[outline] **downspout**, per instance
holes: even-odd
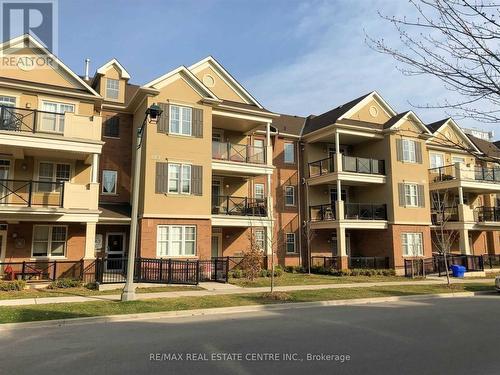
[[[298,211],[298,215],[299,221],[298,219],[299,231],[298,239],[299,251],[299,264],[301,267],[303,262],[302,255],[302,249],[303,251],[302,242],[302,213],[301,215],[302,209],[302,203],[301,195],[302,183],[302,179],[300,171],[301,159],[301,152],[300,154],[301,143],[300,139],[296,142],[296,146],[297,152],[296,151],[297,159],[297,176],[298,186],[297,193]]]

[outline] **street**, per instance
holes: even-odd
[[[327,373],[338,374],[498,374],[500,370],[499,346],[500,342],[500,329],[498,321],[500,308],[500,295],[493,294],[468,298],[451,298],[365,305],[294,309],[259,313],[235,314],[204,317],[76,325],[53,328],[16,329],[0,333],[0,374],[8,374],[252,374],[256,373],[281,374]]]

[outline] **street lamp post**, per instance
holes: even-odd
[[[142,143],[146,125],[149,123],[156,123],[159,119],[163,111],[158,105],[153,104],[146,110],[144,120],[137,132],[136,144],[135,165],[133,178],[132,199],[132,205],[131,222],[129,244],[127,269],[126,278],[126,282],[121,297],[121,301],[129,301],[135,299],[134,270],[137,244],[138,210],[139,193],[141,170],[141,165]]]

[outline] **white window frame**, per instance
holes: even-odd
[[[285,164],[295,164],[295,144],[292,142],[285,142],[284,145],[283,155],[284,155],[283,159]],[[291,145],[291,159],[287,159],[287,147],[290,147]]]
[[[103,169],[102,172],[101,190],[101,194],[106,195],[117,195],[118,179],[118,172],[115,170]],[[104,189],[105,188],[104,183],[104,178],[105,172],[114,174],[115,178],[115,182],[114,191],[112,192],[105,192]]]
[[[254,229],[254,234],[255,242],[256,246],[260,248],[260,250],[264,251],[265,253],[266,247],[266,234],[264,229],[256,229],[255,231]]]
[[[414,233],[402,233],[401,235],[402,251],[403,257],[423,257],[424,254],[423,249],[423,235],[419,231]]]
[[[182,136],[192,136],[193,124],[193,112],[191,107],[176,105],[171,104],[169,110],[169,134],[181,135]],[[178,108],[179,112],[179,131],[177,132],[173,131],[172,128],[172,120],[173,118],[172,113],[172,109],[174,108]],[[187,110],[190,114],[189,131],[189,133],[184,133],[182,124],[184,120],[184,117],[183,110]]]
[[[195,257],[197,253],[197,229],[195,225],[157,225],[157,234],[156,253],[157,257],[166,257],[171,258],[176,257],[180,257],[184,258],[189,257]],[[173,242],[179,242],[179,240],[173,240],[171,233],[173,228],[181,228],[180,250],[180,254],[171,254],[171,246]],[[194,253],[192,254],[186,254],[186,243],[193,243]],[[187,239],[187,228],[193,229],[194,239]],[[162,238],[161,230],[166,230],[166,236]],[[162,247],[164,247],[167,253],[162,253]]]
[[[256,183],[254,186],[254,198],[264,200],[265,198],[265,185],[261,183]]]
[[[287,233],[285,234],[286,238],[285,237],[286,249],[286,253],[289,254],[293,254],[297,252],[296,245],[296,234],[292,232],[291,233]],[[292,244],[293,246],[293,251],[289,251],[289,245]],[[292,238],[292,241],[290,241],[290,238]]]
[[[465,165],[466,163],[466,158],[462,156],[452,156],[452,164],[458,163],[457,162]],[[456,160],[459,159],[460,159],[460,161]]]
[[[192,188],[191,180],[192,174],[192,165],[185,163],[168,163],[168,194],[180,194],[187,195],[191,194]],[[171,177],[170,170],[174,167],[179,168],[178,170],[179,174],[177,179]],[[184,182],[186,180],[188,181],[188,185],[189,191],[183,191]],[[171,189],[171,185],[170,184],[171,180],[176,181],[176,185],[175,189]],[[184,172],[189,169],[189,176],[187,179]]]
[[[430,168],[432,169],[437,168],[443,167],[445,164],[445,155],[442,153],[431,152],[429,155]],[[436,157],[439,157],[441,161],[441,164],[439,165],[436,164]]]
[[[119,79],[106,78],[106,99],[118,100],[119,99],[120,91],[120,83]],[[113,83],[113,86],[116,82],[116,87],[110,87],[110,83]],[[114,93],[112,94],[114,95],[110,95],[110,92]]]
[[[57,258],[61,259],[66,257],[67,250],[68,232],[68,225],[33,225],[32,235],[31,258],[50,258],[57,259]],[[48,227],[47,253],[46,255],[34,255],[34,248],[35,242],[43,242],[41,241],[35,241],[35,230],[39,227]],[[63,255],[52,255],[51,246],[52,248],[52,238],[53,228],[65,228],[65,237],[64,244]],[[60,241],[55,241],[58,242]]]
[[[42,113],[39,113],[40,116],[39,131],[43,132],[59,134],[63,134],[65,126],[65,118],[64,114],[67,112],[71,113],[75,113],[76,105],[71,103],[58,102],[47,100],[42,100],[41,103]],[[42,128],[43,123],[44,125],[44,120],[55,121],[55,125],[58,129],[46,129]],[[45,111],[44,106],[47,104],[56,106],[56,111]],[[62,106],[71,107],[71,110],[63,110]],[[49,113],[44,112],[53,112],[53,114]]]
[[[295,193],[295,186],[291,185],[287,185],[286,187],[285,185],[284,200],[285,206],[289,207],[293,207],[296,206]],[[287,200],[288,197],[292,197],[292,203],[288,203]],[[289,194],[289,189],[291,192],[291,194]]]
[[[40,165],[43,164],[52,164],[53,168],[52,176],[51,181],[43,181],[49,183],[51,182],[54,183],[59,181],[66,182],[71,182],[72,176],[73,175],[72,166],[70,163],[64,162],[46,161],[42,160],[38,162],[37,180],[41,182],[40,169]],[[59,165],[64,165],[69,166],[69,176],[67,180],[61,179],[57,179],[57,166]],[[37,191],[44,192],[50,192],[54,191],[53,189],[49,190],[50,191],[40,190],[40,189],[38,185]],[[50,184],[51,187],[54,187],[54,184]],[[42,177],[45,178],[46,176]]]
[[[405,207],[418,207],[419,205],[418,188],[418,184],[414,183],[405,183],[404,186],[405,203]]]
[[[412,163],[416,163],[417,162],[416,157],[416,147],[417,149],[416,143],[414,140],[403,138],[402,141],[401,145],[402,149],[402,158],[404,162]]]

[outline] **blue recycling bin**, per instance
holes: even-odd
[[[466,269],[464,266],[458,265],[453,265],[451,266],[452,276],[458,278],[463,278],[465,273]]]

